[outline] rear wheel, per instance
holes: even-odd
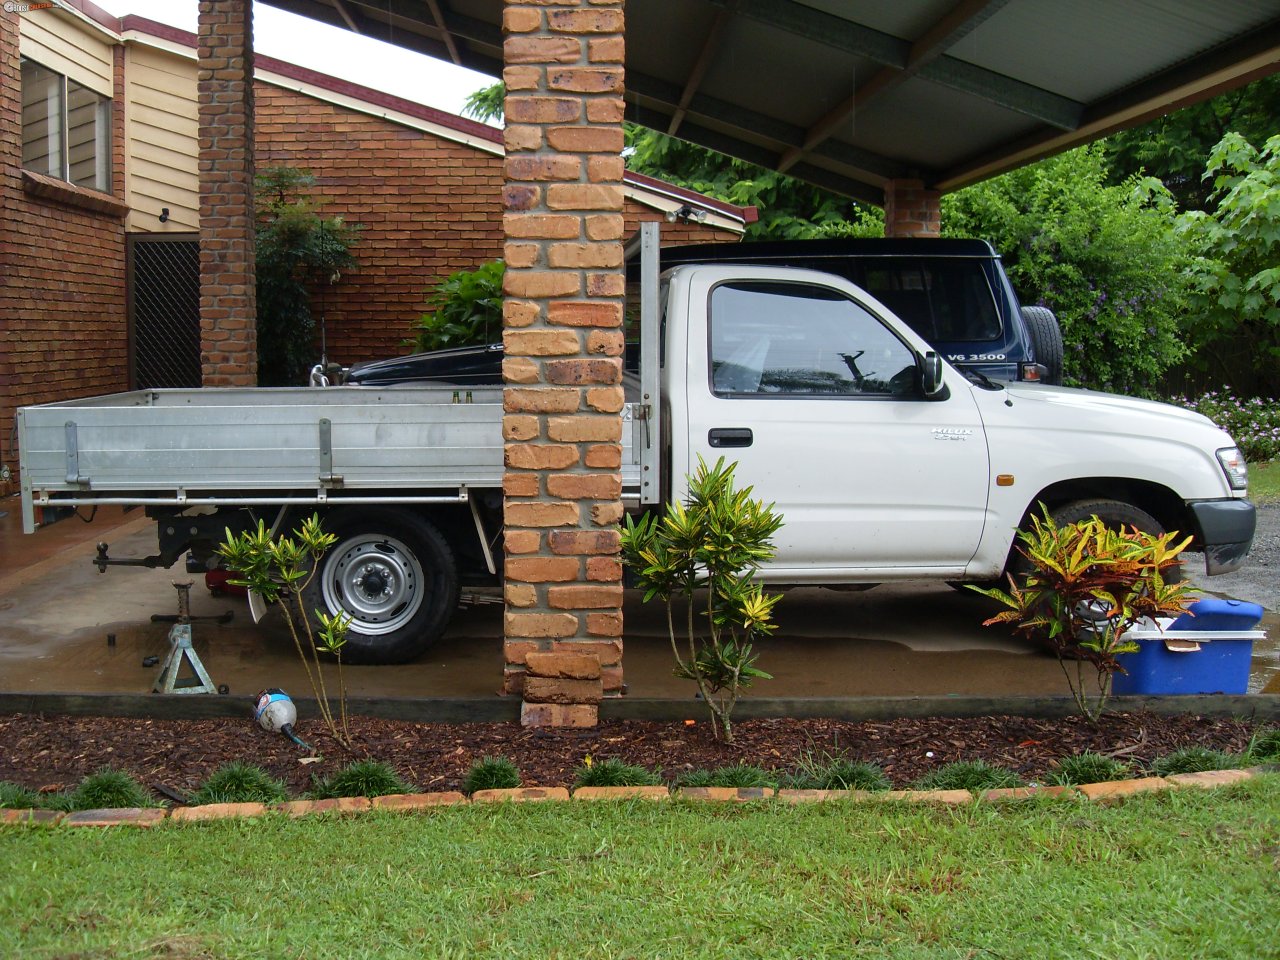
[[[455,559],[447,542],[433,525],[413,512],[394,509],[369,508],[335,511],[324,520],[323,529],[339,538],[322,559],[302,598],[307,608],[348,615],[352,621],[342,653],[343,662],[357,664],[390,664],[407,662],[419,656],[443,634],[458,604],[459,588]]]

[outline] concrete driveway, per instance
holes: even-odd
[[[778,636],[760,644],[762,668],[776,676],[754,688],[759,695],[773,697],[1043,696],[1068,693],[1057,661],[996,628],[983,628],[980,622],[996,608],[983,598],[934,584],[914,582],[855,593],[806,588],[789,591],[778,608]],[[147,693],[155,681],[158,667],[143,667],[144,658],[168,653],[168,624],[151,622],[151,615],[177,612],[173,581],[194,579],[179,569],[112,568],[100,575],[90,563],[96,540],[108,540],[114,557],[141,557],[155,551],[153,525],[140,515],[106,511],[90,525],[67,519],[30,537],[22,536],[16,499],[0,500],[0,693]],[[447,636],[420,661],[400,667],[348,667],[347,682],[352,697],[482,697],[496,694],[502,675],[501,606],[482,602],[460,610]],[[226,684],[234,697],[249,697],[266,686],[279,686],[301,695],[308,689],[290,638],[278,615],[255,627],[243,598],[209,596],[198,577],[191,594],[193,615],[234,614],[230,624],[195,623],[194,645],[216,684]],[[692,685],[671,677],[671,655],[661,608],[628,594],[625,664],[628,695],[644,698],[692,697]],[[1256,648],[1250,691],[1280,692],[1280,660],[1273,640]],[[1274,638],[1280,634],[1273,598],[1266,624]]]

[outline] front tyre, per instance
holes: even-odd
[[[1061,526],[1087,520],[1096,515],[1109,529],[1122,529],[1133,527],[1144,533],[1160,536],[1166,532],[1162,524],[1146,511],[1132,504],[1121,501],[1106,499],[1091,499],[1071,502],[1059,506],[1051,511],[1050,516],[1056,525]],[[1019,548],[1021,541],[1017,540],[1012,551],[1005,571],[1020,582],[1031,572],[1031,565]],[[1166,573],[1165,579],[1171,583],[1184,579],[1180,562]]]
[[[319,568],[302,594],[308,613],[317,609],[332,615],[342,612],[352,620],[342,652],[343,662],[354,664],[390,664],[408,662],[421,655],[443,634],[458,603],[459,587],[455,559],[449,546],[436,527],[415,513],[392,508],[341,509],[324,518],[323,529],[339,538],[319,562]]]

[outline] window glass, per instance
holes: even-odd
[[[891,265],[869,264],[858,283],[930,342],[969,341],[987,341],[1001,337],[1001,325],[994,296],[981,263],[975,259],[923,259],[896,261]]]
[[[22,60],[22,120],[23,166],[36,172],[55,177],[62,177],[62,76],[30,60]]]
[[[110,144],[109,102],[92,91],[68,79],[67,84],[67,133],[69,174],[67,178],[74,184],[104,192],[110,192],[109,174]]]
[[[91,90],[29,59],[22,59],[22,84],[23,168],[103,192],[110,192],[110,101]]]
[[[711,375],[713,392],[719,395],[764,395],[903,396],[915,393],[916,359],[913,351],[865,309],[836,291],[807,284],[735,282],[717,286],[711,296]]]

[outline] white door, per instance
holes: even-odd
[[[868,578],[960,574],[977,549],[986,513],[989,470],[987,448],[976,405],[967,383],[958,383],[945,400],[925,400],[919,385],[917,350],[838,284],[744,280],[710,283],[691,300],[709,303],[709,336],[691,333],[688,354],[689,464],[725,457],[738,462],[739,485],[752,484],[756,497],[775,502],[785,522],[777,537],[777,555],[766,574],[777,582],[822,582],[852,571]]]

